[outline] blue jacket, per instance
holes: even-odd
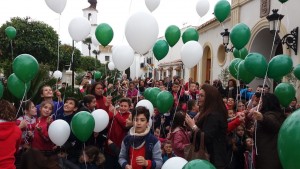
[[[145,158],[147,160],[151,160],[152,165],[151,168],[152,169],[160,169],[162,166],[163,162],[162,157],[161,146],[159,140],[153,135],[150,132],[146,135],[145,140],[146,151]],[[131,146],[129,143],[129,141],[130,135],[127,135],[123,140],[121,147],[121,150],[119,156],[119,164],[125,169],[125,167],[128,163],[129,159],[129,150]]]

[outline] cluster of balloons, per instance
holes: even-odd
[[[267,74],[267,77],[275,80],[280,79],[284,76],[292,72],[293,70],[293,62],[290,56],[281,54],[274,57],[268,63],[266,59],[262,54],[258,53],[249,53],[244,60],[241,58],[236,58],[232,60],[229,67],[229,71],[232,76],[248,84],[256,77],[264,79]],[[290,84],[286,83],[280,83],[275,89],[274,93],[278,98],[282,106],[288,106],[295,96],[295,91],[294,87]],[[297,66],[294,72],[295,76],[300,77],[299,69]],[[244,54],[247,52],[243,52],[243,56]]]
[[[26,94],[30,88],[31,80],[33,80],[37,74],[39,70],[39,65],[36,59],[32,56],[28,54],[21,54],[15,58],[12,65],[13,71],[15,73],[13,73],[8,77],[7,82],[9,92],[19,99],[22,99]]]
[[[95,132],[100,132],[104,130],[107,126],[109,122],[109,117],[106,111],[101,109],[97,109],[91,113],[84,111],[79,112],[72,118],[71,125],[71,129],[67,122],[63,120],[56,120],[50,124],[48,132],[49,133],[49,137],[53,143],[57,145],[57,146],[61,146],[66,142],[70,135],[71,131],[72,131],[75,136],[81,141],[84,142],[88,140],[94,131]]]
[[[211,163],[205,160],[198,159],[190,161],[189,162],[183,158],[179,157],[173,157],[169,159],[163,164],[162,169],[216,169]]]
[[[162,91],[158,88],[156,87],[152,87],[154,88],[147,88],[144,93],[144,97],[152,103],[152,105],[158,109],[160,113],[167,113],[173,105],[174,101],[174,99],[171,93],[167,91]]]

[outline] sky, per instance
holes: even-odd
[[[10,20],[11,17],[24,17],[28,16],[35,20],[41,21],[53,27],[58,33],[63,44],[72,44],[72,39],[68,31],[68,26],[71,20],[76,17],[83,16],[82,8],[83,9],[89,6],[88,0],[68,0],[65,8],[61,15],[58,14],[51,10],[46,4],[45,0],[1,0],[0,5],[0,25]],[[198,26],[203,23],[212,18],[213,9],[215,4],[218,0],[209,0],[210,6],[209,12],[203,17],[199,16],[196,11],[196,5],[198,0],[160,0],[160,4],[152,13],[159,25],[159,37],[164,35],[166,28],[171,25],[177,25],[180,29],[189,25]],[[110,45],[114,45],[127,42],[124,34],[126,22],[131,15],[139,11],[148,11],[144,0],[98,0],[97,6],[98,14],[98,24],[102,23],[106,23],[110,25],[114,32],[114,36]],[[81,46],[79,42],[76,46],[81,50]]]

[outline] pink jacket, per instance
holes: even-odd
[[[172,146],[174,153],[176,156],[184,158],[184,148],[185,146],[190,144],[189,134],[182,127],[178,127],[174,129],[174,130],[171,134],[170,139],[172,143]]]

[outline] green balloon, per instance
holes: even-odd
[[[9,37],[7,38],[11,40],[15,38],[16,36],[16,29],[14,27],[10,26],[8,26],[5,30],[6,36]]]
[[[289,105],[294,98],[296,93],[295,89],[292,84],[286,83],[281,83],[277,85],[275,89],[274,93],[277,97],[281,105],[285,107],[289,106]]]
[[[266,58],[262,55],[258,53],[249,53],[245,59],[245,63],[244,64],[247,71],[255,76],[255,77],[264,78],[266,74],[267,68],[267,62]]]
[[[36,59],[32,56],[28,54],[21,54],[14,59],[12,67],[14,72],[19,79],[26,83],[27,82],[31,81],[35,77],[39,70],[39,65]]]
[[[159,88],[155,87],[154,86],[151,90],[150,88],[149,99],[146,100],[148,100],[152,103],[154,107],[157,107],[157,101],[156,103],[157,96],[161,91]]]
[[[105,47],[106,46],[112,41],[114,33],[113,30],[110,25],[105,23],[102,23],[98,25],[95,31],[95,34],[96,38],[101,45]]]
[[[171,93],[167,91],[162,91],[157,95],[156,104],[158,109],[160,113],[167,113],[173,105],[174,101],[174,99]]]
[[[188,163],[184,165],[182,169],[216,169],[211,163],[205,160],[196,159],[196,160],[189,161]]]
[[[152,88],[153,87],[150,87],[146,88],[146,89],[143,94],[145,99],[149,100],[150,102],[149,97],[150,99],[150,91]]]
[[[247,84],[249,84],[255,77],[255,76],[248,72],[245,67],[244,64],[245,61],[243,59],[239,64],[238,69],[239,73],[238,71],[238,78]]]
[[[170,47],[172,47],[177,43],[180,38],[181,33],[179,28],[177,26],[173,25],[172,25],[168,27],[165,32],[165,36],[166,40],[168,43]]]
[[[14,95],[16,98],[21,99],[26,95],[29,90],[31,85],[30,81],[26,83],[25,83],[18,78],[15,74],[16,73],[14,73],[10,75],[7,80],[7,85],[8,89],[12,95]]]
[[[230,39],[234,47],[239,50],[243,48],[249,41],[250,40],[251,32],[249,28],[246,24],[242,23],[240,23],[236,25],[232,28],[230,35]]]
[[[74,115],[71,121],[71,129],[74,134],[80,141],[84,142],[88,140],[93,133],[95,125],[95,121],[93,117],[89,112],[85,111],[81,111]]]
[[[300,145],[299,147],[300,139],[300,134],[299,136],[300,130],[300,109],[298,109],[289,116],[284,122],[281,127],[279,131],[278,138],[278,143],[277,145],[279,158],[284,169],[299,169],[300,167],[300,162],[299,158],[300,154]]]
[[[248,54],[248,50],[245,48],[243,48],[239,50],[235,48],[234,47],[233,54],[235,58],[238,58],[245,59],[245,58]]]
[[[293,67],[293,62],[290,56],[284,55],[277,55],[270,60],[268,68],[268,77],[271,78],[281,77],[286,75],[292,71]]]
[[[4,89],[2,82],[0,82],[0,99],[1,99],[3,95]]]
[[[95,71],[94,74],[94,79],[100,79],[102,77],[102,73],[98,71]]]
[[[168,43],[164,40],[158,40],[155,44],[153,48],[153,52],[155,57],[158,61],[162,59],[168,54],[169,48],[169,47]]]
[[[295,77],[299,80],[300,80],[300,64],[298,64],[294,69],[294,71],[293,72]]]
[[[282,4],[288,1],[289,0],[279,0]]]
[[[231,11],[231,7],[229,2],[226,0],[221,0],[217,2],[214,8],[214,14],[217,19],[219,22],[223,22],[229,15]]]
[[[182,39],[183,43],[185,43],[189,41],[198,41],[199,37],[199,35],[196,29],[194,28],[190,28],[186,29],[182,35]]]
[[[230,62],[229,69],[230,74],[236,79],[238,79],[238,67],[241,61],[243,61],[243,60],[239,58],[236,58],[234,59]]]

